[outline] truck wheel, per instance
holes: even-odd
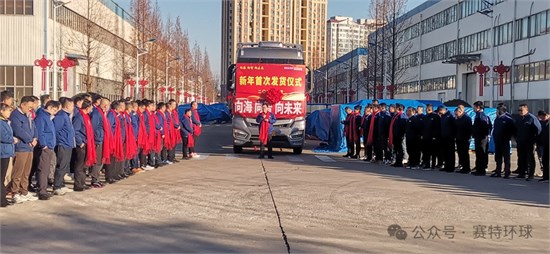
[[[301,147],[297,147],[299,148],[293,148],[293,153],[298,155],[301,154],[302,154],[303,148]]]
[[[233,146],[233,150],[235,154],[236,152],[237,154],[242,153],[243,149],[243,147],[241,146]]]

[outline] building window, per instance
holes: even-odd
[[[9,14],[22,15],[33,15],[33,4],[34,0],[0,0],[0,14],[6,14],[11,15]]]
[[[33,95],[33,66],[0,66],[0,90],[9,90],[13,93],[15,98],[18,99],[24,96],[29,95]]]

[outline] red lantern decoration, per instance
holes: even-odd
[[[46,89],[46,69],[47,67],[51,67],[53,64],[54,63],[50,60],[46,59],[44,55],[43,54],[41,59],[37,59],[34,61],[34,65],[40,67],[42,70],[42,91],[45,91]]]
[[[162,99],[164,99],[166,88],[163,86],[162,85],[159,89],[159,90],[161,93]]]
[[[63,90],[65,93],[68,89],[67,74],[67,69],[75,66],[76,64],[74,60],[68,59],[65,55],[65,58],[57,61],[57,66],[63,68]]]
[[[380,84],[376,87],[377,93],[377,99],[383,99],[383,94],[385,87],[381,84]]]
[[[274,88],[271,88],[271,89],[265,92],[264,92],[262,97],[270,104],[273,105],[277,103],[281,100],[282,100],[283,95],[281,91]]]
[[[507,66],[503,65],[503,63],[501,60],[500,65],[494,67],[493,70],[495,72],[499,73],[499,95],[502,96],[503,96],[503,90],[504,92],[503,85],[503,75],[508,72],[510,71],[510,66]]]
[[[127,83],[130,87],[130,97],[134,96],[134,87],[136,84],[137,83],[136,80],[132,79],[128,79],[130,80],[127,80]]]
[[[390,99],[394,99],[395,89],[396,91],[396,87],[395,85],[391,85],[387,87],[388,90],[390,94]]]
[[[147,86],[148,82],[147,80],[143,79],[139,81],[139,83],[141,87],[142,94],[142,98],[145,98],[145,86]]]
[[[479,94],[481,96],[483,96],[484,83],[484,79],[483,78],[484,74],[490,71],[490,67],[485,65],[484,66],[481,60],[480,63],[478,66],[474,66],[473,70],[479,74],[480,75],[480,79],[479,88],[480,89]]]

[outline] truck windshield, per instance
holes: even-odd
[[[264,63],[283,64],[296,64],[303,65],[305,60],[301,59],[279,59],[259,58],[239,58],[237,62],[240,63]]]

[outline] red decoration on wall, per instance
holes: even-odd
[[[76,62],[66,57],[64,59],[60,60],[57,61],[57,66],[63,68],[63,90],[65,93],[68,89],[67,73],[67,69],[75,66],[76,64]]]
[[[499,73],[499,95],[502,96],[503,96],[503,90],[504,92],[503,85],[503,75],[508,72],[510,71],[510,66],[507,66],[503,65],[503,63],[501,60],[500,65],[494,67],[493,70],[495,72]]]
[[[376,87],[377,93],[377,99],[383,99],[383,94],[385,87],[381,84],[380,84]]]
[[[480,75],[479,86],[480,92],[479,90],[479,95],[482,96],[483,96],[484,84],[484,77],[483,79],[484,74],[490,71],[490,67],[485,65],[484,66],[481,60],[480,63],[478,66],[474,66],[473,70],[479,74]]]
[[[395,89],[396,91],[396,87],[395,85],[391,85],[387,87],[387,88],[390,93],[390,99],[394,99]]]
[[[133,97],[134,95],[134,87],[136,84],[137,83],[136,80],[132,79],[128,79],[130,80],[127,80],[127,83],[130,87],[130,97]]]
[[[139,81],[139,83],[141,87],[142,94],[142,98],[145,98],[145,86],[147,86],[148,82],[147,80],[143,79]]]
[[[46,70],[47,68],[52,66],[53,64],[54,63],[50,60],[46,59],[44,55],[43,54],[41,59],[37,59],[34,61],[34,65],[40,67],[42,70],[42,91],[45,91],[46,89]]]

